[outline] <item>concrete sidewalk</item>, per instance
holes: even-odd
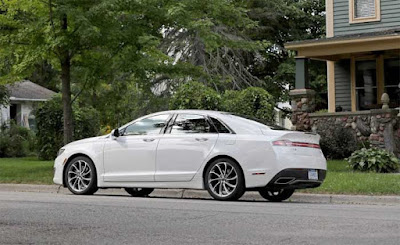
[[[310,194],[300,193],[296,192],[287,202],[306,203],[324,203],[347,204],[387,205],[400,205],[400,196],[377,196],[355,195],[343,195],[321,194]],[[68,189],[55,185],[40,185],[18,184],[0,184],[0,191],[13,192],[37,192],[46,193],[71,194]],[[206,190],[193,190],[171,189],[156,189],[149,197],[176,198],[208,199],[212,199]],[[122,189],[101,189],[95,194],[100,195],[129,195]],[[239,200],[248,201],[266,201],[256,192],[246,192],[244,196]]]

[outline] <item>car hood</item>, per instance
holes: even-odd
[[[98,141],[106,138],[110,136],[108,135],[103,135],[105,136],[100,136],[88,138],[75,141],[68,144],[63,147],[65,147],[77,145],[82,144],[90,143]]]

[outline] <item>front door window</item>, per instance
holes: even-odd
[[[376,60],[369,60],[367,61],[356,61],[356,96],[357,110],[367,110],[374,109],[378,108],[377,101],[377,91]]]
[[[160,134],[161,131],[164,127],[170,115],[168,114],[162,114],[164,115],[159,115],[143,119],[132,124],[126,127],[123,131],[123,136],[132,135],[151,135]]]

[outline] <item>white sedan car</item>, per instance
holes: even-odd
[[[265,198],[271,201],[281,201],[290,197],[296,189],[320,187],[326,175],[326,160],[319,146],[319,136],[309,133],[281,130],[225,112],[193,110],[177,110],[156,113],[142,117],[114,130],[108,135],[76,141],[61,148],[55,161],[54,183],[67,187],[74,194],[92,194],[100,188],[123,188],[133,196],[147,196],[156,188],[206,189],[213,198],[220,200],[235,200],[240,198],[246,190],[256,190]]]

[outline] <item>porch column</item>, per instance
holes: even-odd
[[[309,59],[307,58],[296,58],[296,68],[295,85],[295,89],[304,89],[309,87],[309,82],[308,67]]]
[[[336,107],[335,88],[335,62],[333,61],[327,61],[327,79],[328,87],[327,85],[328,97],[328,112],[335,112]]]

